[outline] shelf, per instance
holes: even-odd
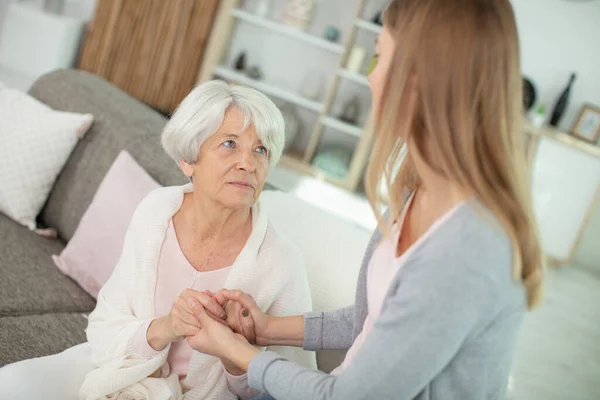
[[[276,32],[280,33],[289,37],[303,41],[321,48],[325,50],[339,54],[344,53],[344,48],[341,44],[334,43],[291,27],[288,27],[280,23],[257,16],[249,12],[239,9],[234,9],[231,13],[234,17],[254,25],[260,27]]]
[[[361,19],[357,19],[359,20],[356,20],[355,25],[360,28],[371,32],[377,34],[381,33],[382,29],[382,27],[381,26],[366,20]]]
[[[368,78],[364,75],[349,71],[345,69],[341,69],[337,72],[339,76],[354,82],[362,85],[369,86]]]
[[[264,93],[290,102],[315,112],[321,113],[324,104],[307,99],[298,94],[297,94],[290,90],[277,87],[277,86],[250,78],[243,74],[223,66],[219,66],[215,68],[214,74],[219,76],[228,80],[252,87]]]
[[[354,125],[352,125],[332,117],[324,117],[321,121],[323,125],[332,128],[336,130],[358,138],[362,137],[363,129]]]
[[[557,141],[595,157],[600,158],[600,147],[594,144],[586,142],[566,133],[548,126],[544,126],[539,128],[534,127],[531,123],[527,122],[525,124],[525,133],[537,136],[545,137]]]

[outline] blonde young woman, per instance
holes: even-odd
[[[383,235],[375,235],[365,257],[354,306],[339,311],[278,318],[262,313],[250,297],[237,290],[218,293],[218,301],[236,301],[249,311],[255,335],[246,335],[258,345],[302,346],[308,349],[349,349],[344,363],[330,375],[299,366],[275,353],[262,352],[250,344],[248,339],[213,321],[200,304],[194,310],[204,328],[189,341],[192,347],[226,359],[248,373],[250,386],[277,399],[458,399],[462,400],[503,399],[517,336],[526,309],[534,306],[541,295],[542,257],[534,223],[521,134],[522,112],[518,38],[513,11],[508,0],[393,0],[385,14],[384,29],[377,42],[378,65],[369,78],[378,125],[376,142],[368,174],[368,193],[373,204],[378,204],[377,185],[385,178],[390,198],[387,222],[380,218]],[[402,166],[397,174],[390,173],[400,161]],[[403,159],[401,149],[405,143],[408,154]]]

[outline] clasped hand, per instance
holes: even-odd
[[[224,363],[231,359],[232,344],[242,342],[261,345],[261,340],[257,337],[257,333],[265,329],[268,318],[262,311],[251,297],[238,290],[221,290],[215,294],[209,291],[199,292],[186,288],[175,301],[170,313],[165,317],[156,320],[154,328],[148,330],[148,341],[155,349],[160,350],[166,347],[169,343],[183,339],[187,340],[191,347],[195,350],[221,358]],[[235,367],[230,364],[225,367],[230,370]]]

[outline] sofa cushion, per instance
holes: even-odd
[[[59,254],[64,247],[63,243],[57,240],[49,240],[38,235],[19,225],[5,216],[0,214],[0,232],[2,239],[0,246],[0,291],[1,295],[0,310],[0,316],[14,316],[28,314],[55,312],[78,312],[91,311],[95,305],[95,301],[73,281],[58,270],[51,259],[51,254]]]
[[[32,230],[36,228],[36,218],[41,210],[56,179],[78,141],[88,130],[93,120],[92,115],[66,112],[54,110],[31,96],[18,90],[0,87],[0,143],[0,211],[21,224],[27,226]]]
[[[137,163],[127,151],[122,151],[103,180],[90,206],[82,218],[75,234],[68,243],[65,249],[60,255],[53,256],[53,260],[59,269],[66,275],[71,277],[88,293],[96,299],[100,289],[109,278],[122,252],[124,240],[132,217],[139,204],[145,196],[153,190],[161,187]]]
[[[56,314],[33,315],[14,317],[0,317],[0,368],[4,365],[30,358],[39,357],[55,354],[65,350],[70,347],[84,342],[86,338],[84,330],[87,325],[87,320],[81,313],[60,313]]]
[[[93,114],[95,119],[94,125],[76,147],[65,167],[59,176],[42,212],[41,219],[47,225],[57,229],[60,237],[66,241],[70,240],[90,203],[100,183],[121,150],[127,150],[144,169],[163,186],[181,184],[187,181],[174,161],[169,158],[162,148],[160,142],[160,134],[166,121],[164,117],[101,78],[83,71],[63,70],[44,75],[34,83],[29,93],[52,108],[59,110]]]

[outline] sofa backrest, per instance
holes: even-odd
[[[33,84],[28,93],[54,109],[82,113],[91,113],[95,120],[91,128],[76,147],[63,170],[58,177],[40,216],[43,223],[56,229],[63,240],[68,241],[73,235],[81,218],[88,207],[101,181],[121,150],[127,150],[144,169],[156,180],[163,185],[176,185],[185,183],[186,179],[177,166],[163,150],[160,144],[160,134],[166,120],[163,116],[96,75],[77,70],[61,70],[44,75]]]

